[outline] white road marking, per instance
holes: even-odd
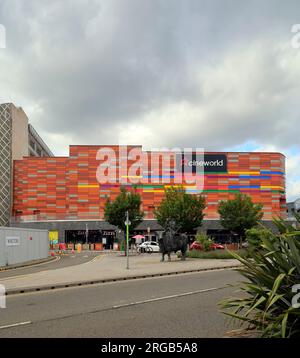
[[[211,288],[200,290],[194,291],[178,294],[161,297],[151,299],[140,301],[130,303],[119,305],[113,306],[114,309],[119,308],[125,307],[129,306],[142,304],[152,302],[164,300],[181,297],[192,295],[196,294],[201,293],[222,289],[225,287],[217,287],[219,288],[213,287],[215,288]]]
[[[22,270],[30,268],[38,267],[43,265],[52,263],[57,261],[61,259],[61,257],[60,256],[56,256],[56,258],[50,261],[43,262],[38,264],[34,264],[26,266],[14,268],[12,268],[0,270],[1,274],[3,272],[15,271]]]
[[[220,287],[216,287],[205,289],[194,291],[187,292],[173,295],[166,296],[139,301],[124,304],[120,305],[116,305],[108,308],[109,310],[112,309],[117,309],[125,307],[128,307],[136,305],[144,304],[146,303],[160,301],[170,299],[187,296],[202,293],[219,290],[227,288],[227,286],[222,286]],[[17,323],[3,326],[0,326],[0,330],[2,329],[13,328],[15,327],[27,325],[39,322],[43,322],[53,320],[51,317],[51,319],[47,319],[39,321],[34,322],[30,321],[22,322]],[[72,316],[82,315],[82,312],[78,312],[80,313],[74,314],[70,316],[65,316],[57,317],[54,319],[60,319],[69,318]],[[106,308],[94,311],[88,311],[84,313],[86,314],[91,313],[100,312],[104,310],[107,311],[107,308]]]
[[[32,323],[31,321],[27,321],[25,322],[21,322],[13,324],[2,326],[0,326],[0,329],[4,329],[11,328],[19,326],[27,325]]]
[[[106,256],[105,254],[100,254],[96,256],[96,257],[89,261],[84,264],[87,264],[92,263],[98,260],[104,259],[102,258]]]

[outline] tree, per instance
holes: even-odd
[[[260,250],[264,239],[268,239],[273,236],[272,235],[271,231],[263,227],[260,228],[254,227],[246,230],[245,235],[246,235],[246,239],[249,245],[249,250]]]
[[[108,199],[105,204],[104,214],[105,220],[111,224],[116,226],[125,232],[126,228],[125,223],[126,216],[126,212],[128,211],[131,224],[129,228],[132,230],[143,220],[144,213],[140,210],[142,201],[140,195],[136,193],[135,188],[131,191],[127,191],[125,187],[121,187],[120,192],[116,199],[112,202]]]
[[[238,235],[241,243],[245,236],[246,230],[256,226],[263,215],[262,210],[262,204],[254,204],[249,196],[239,193],[236,194],[234,199],[225,201],[221,201],[218,208],[218,212],[220,215],[221,223],[224,228],[229,230]]]
[[[201,226],[202,222],[204,216],[203,211],[205,207],[205,199],[203,196],[196,194],[186,194],[184,187],[173,187],[165,189],[165,196],[160,205],[154,212],[156,218],[158,222],[162,227],[166,228],[170,219],[175,221],[179,233],[180,232],[192,233],[197,227]]]

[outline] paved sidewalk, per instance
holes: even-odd
[[[114,255],[110,254],[98,256],[94,259],[86,263],[74,266],[13,277],[0,279],[0,284],[4,284],[8,294],[25,292],[86,284],[96,283],[134,278],[172,274],[197,271],[235,267],[241,264],[236,260],[226,259],[195,259],[187,258],[186,261],[182,261],[173,254],[171,262],[160,262],[160,254],[153,254],[151,255],[145,254],[134,256],[130,256],[130,270],[126,269],[127,258],[119,253]]]

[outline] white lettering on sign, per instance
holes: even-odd
[[[113,231],[102,231],[102,235],[105,236],[115,236],[115,232]]]
[[[297,293],[292,299],[292,307],[297,309],[298,308],[300,307],[300,301],[299,303],[300,297],[300,284],[297,284],[292,287],[292,291],[293,293]]]
[[[6,246],[16,246],[20,245],[20,238],[18,237],[6,237]]]
[[[6,308],[6,290],[4,285],[0,284],[0,308]]]

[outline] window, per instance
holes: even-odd
[[[30,141],[29,143],[31,148],[34,149],[35,149],[35,142],[31,140]]]

